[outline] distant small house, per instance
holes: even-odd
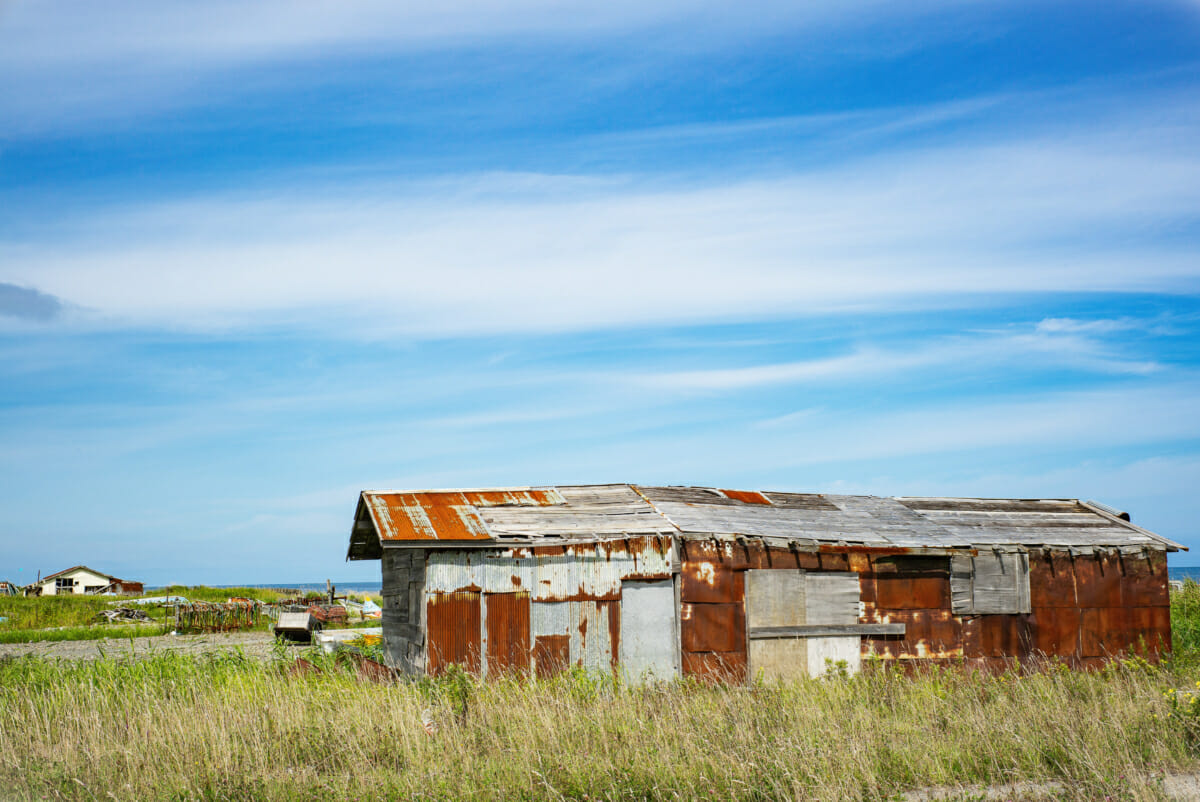
[[[545,675],[567,666],[669,677],[679,675],[744,682],[820,675],[833,663],[854,672],[868,657],[897,665],[948,664],[1003,671],[1013,659],[1049,658],[1088,668],[1122,654],[1138,651],[1152,660],[1171,649],[1171,633],[1166,554],[1182,546],[1130,523],[1127,515],[1100,504],[1069,499],[896,498],[623,485],[447,491],[363,492],[358,503],[347,557],[382,560],[383,640],[389,662],[411,674],[438,674],[454,663],[483,676],[515,671]]]
[[[35,595],[84,594],[106,594],[137,595],[144,592],[143,583],[120,579],[94,570],[84,566],[75,566],[44,577],[31,587]]]
[[[12,596],[19,595],[19,588],[13,583],[9,581],[0,581],[0,596]]]

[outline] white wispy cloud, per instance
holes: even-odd
[[[546,43],[591,43],[642,32],[651,35],[658,56],[722,46],[752,36],[790,31],[821,31],[833,26],[860,28],[885,25],[897,17],[917,20],[905,43],[948,33],[924,22],[928,11],[975,3],[981,0],[923,0],[901,6],[876,0],[796,3],[762,0],[732,4],[703,0],[580,2],[566,4],[552,0],[520,0],[503,3],[470,0],[424,3],[353,0],[333,4],[319,0],[272,0],[251,4],[220,0],[201,4],[121,0],[103,4],[63,1],[10,3],[0,7],[0,69],[7,81],[0,94],[0,120],[6,120],[6,136],[38,136],[84,124],[150,116],[210,100],[214,95],[229,97],[274,85],[269,66],[325,60],[369,59],[390,54],[506,44],[528,47]]]
[[[940,372],[991,370],[1019,367],[1025,370],[1050,367],[1078,369],[1096,373],[1144,375],[1160,370],[1162,365],[1142,357],[1123,355],[1103,343],[1085,336],[1043,332],[1040,324],[1032,331],[969,337],[959,336],[938,341],[910,343],[902,348],[863,347],[848,353],[825,358],[739,367],[638,374],[629,378],[633,383],[673,390],[735,390],[782,384],[875,382],[892,376],[936,369]]]
[[[286,324],[425,335],[453,335],[508,331],[547,331],[791,316],[835,310],[931,307],[989,293],[1110,292],[1194,293],[1200,289],[1200,264],[1187,241],[1156,236],[1159,230],[1200,216],[1200,155],[1179,145],[1177,130],[1135,125],[1112,132],[910,150],[771,179],[664,185],[637,179],[498,175],[423,183],[361,182],[337,186],[308,184],[105,210],[0,245],[0,280],[52,294],[71,306],[92,309],[96,320],[202,329]]]

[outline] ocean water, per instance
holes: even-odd
[[[1169,578],[1173,580],[1180,580],[1191,579],[1200,583],[1200,566],[1184,566],[1180,567],[1172,566],[1168,566]]]

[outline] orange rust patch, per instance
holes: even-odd
[[[466,541],[489,540],[491,536],[477,509],[501,506],[552,506],[565,503],[556,490],[532,490],[398,493],[374,493],[365,496],[380,539],[386,541]]]
[[[533,648],[533,659],[536,675],[540,678],[545,678],[562,671],[569,665],[569,637],[565,635],[550,635],[536,637]]]
[[[452,664],[457,664],[478,675],[481,667],[481,594],[475,592],[433,593],[427,603],[428,663],[428,674],[435,675],[442,673]]]
[[[749,504],[770,505],[773,503],[761,493],[756,491],[745,491],[722,489],[720,492],[729,498]]]
[[[489,677],[495,677],[505,673],[528,673],[530,650],[530,595],[526,592],[519,593],[486,594],[487,666]]]

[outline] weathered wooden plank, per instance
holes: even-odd
[[[1035,511],[1087,512],[1077,500],[1057,499],[996,499],[899,497],[895,500],[913,510],[921,511],[946,510]]]
[[[817,573],[809,572],[806,577],[805,598],[806,624],[817,625],[851,625],[858,622],[860,593],[858,574],[852,573]]]
[[[983,552],[974,557],[960,556],[953,557],[950,577],[952,609],[955,614],[1026,614],[1031,612],[1028,555],[1023,553],[1001,553]]]
[[[745,593],[746,627],[751,628],[800,626],[806,624],[806,572],[795,569],[745,571]],[[802,639],[780,640],[748,640],[750,677],[765,680],[790,680],[808,676],[807,640]]]
[[[839,509],[822,495],[818,494],[807,494],[772,492],[763,493],[774,505],[786,508],[834,511]]]
[[[814,624],[783,627],[757,627],[748,630],[748,636],[751,640],[781,638],[800,638],[842,636],[885,635],[904,635],[906,631],[906,623],[873,624],[864,622],[864,624],[824,625]]]

